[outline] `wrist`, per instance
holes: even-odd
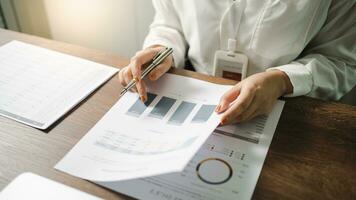
[[[277,78],[279,80],[278,82],[281,86],[280,96],[287,95],[293,93],[293,86],[287,74],[284,72],[280,70],[272,70],[268,72],[274,75],[273,76]]]
[[[288,75],[284,72],[279,70],[277,70],[281,72],[285,85],[286,86],[285,91],[283,95],[288,95],[293,93],[293,86]]]

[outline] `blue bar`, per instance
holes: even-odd
[[[202,105],[198,112],[197,113],[194,117],[192,121],[192,122],[199,123],[203,123],[207,121],[208,121],[208,120],[214,111],[216,106],[217,105]]]
[[[126,113],[127,114],[132,116],[139,117],[153,101],[157,96],[156,94],[148,93],[147,94],[147,101],[143,103],[140,99],[139,97],[136,101],[129,109]]]
[[[176,99],[174,99],[167,97],[162,97],[159,102],[158,102],[150,113],[149,116],[161,119],[165,116],[174,104],[176,101]]]
[[[178,125],[183,124],[186,119],[189,115],[196,105],[195,103],[191,103],[189,102],[183,101],[179,106],[175,112],[173,114],[169,120],[168,123],[172,123]]]

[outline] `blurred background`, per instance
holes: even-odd
[[[153,20],[154,12],[151,0],[0,0],[0,27],[21,32],[79,45],[94,49],[115,53],[128,58],[134,55],[136,51],[141,50],[144,39],[148,32],[149,26]],[[345,96],[341,101],[349,104],[356,105],[356,87],[354,87],[352,92]]]
[[[127,57],[131,57],[138,50],[142,48],[142,44],[154,15],[154,11],[151,0],[0,0],[0,27],[6,28],[17,31],[61,41],[115,53]]]

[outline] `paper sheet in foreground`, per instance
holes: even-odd
[[[214,110],[224,92],[232,86],[225,86],[176,75],[167,74],[157,81],[149,83],[149,91],[147,103],[143,104],[139,99],[137,94],[129,92],[122,97],[110,110],[54,168],[81,178],[98,181],[114,181],[123,180],[181,171],[217,126],[220,119]]]
[[[22,174],[17,177],[1,191],[0,196],[0,200],[20,200],[24,199],[33,200],[104,200],[73,188],[52,180],[46,178],[32,173],[27,172]]]
[[[253,193],[271,142],[280,116],[284,105],[284,101],[278,101],[269,115],[261,116],[242,124],[233,125],[218,127],[194,156],[182,172],[168,174],[125,181],[107,182],[98,182],[96,183],[115,191],[140,199],[153,200],[218,200],[239,200],[250,199]]]

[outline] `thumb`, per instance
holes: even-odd
[[[240,84],[237,84],[226,92],[225,93],[221,98],[219,103],[217,107],[216,108],[216,112],[221,113],[227,110],[232,102],[236,100],[236,99],[239,95],[241,90],[241,88]]]

